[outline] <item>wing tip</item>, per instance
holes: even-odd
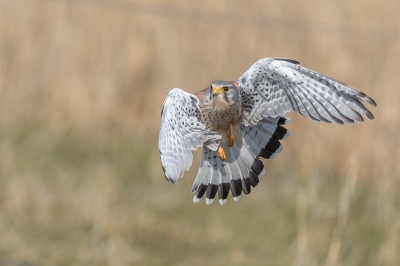
[[[300,62],[292,59],[280,57],[273,57],[274,60],[283,61],[285,61],[296,65],[300,64]]]
[[[366,95],[366,96],[368,100],[366,101],[374,107],[377,107],[377,105],[376,101],[372,99],[372,98]]]
[[[166,177],[167,180],[176,186],[178,185],[178,179],[172,178],[170,178]]]
[[[164,175],[167,181],[170,182],[175,185],[178,185],[178,182],[181,177],[183,177],[183,172],[180,177],[176,177],[170,176],[170,173],[166,171],[168,170],[162,165],[162,170],[163,168]]]
[[[365,116],[370,120],[374,120],[374,115],[371,113],[373,112],[371,112],[367,109],[365,113]]]

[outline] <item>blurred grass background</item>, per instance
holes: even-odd
[[[103,0],[0,0],[0,255],[2,264],[12,260],[44,265],[372,265],[400,265],[400,259],[400,186],[399,111],[400,91],[399,0],[327,1],[306,0],[302,1],[177,1],[155,0],[143,2]],[[283,142],[284,152],[271,161],[265,161],[267,172],[251,195],[236,202],[230,199],[226,205],[193,204],[190,190],[199,162],[198,151],[192,168],[176,187],[165,181],[159,161],[157,141],[161,107],[168,90],[176,86],[193,93],[206,87],[214,79],[237,79],[256,59],[276,56],[297,59],[305,66],[345,82],[365,92],[377,101],[378,108],[370,108],[377,119],[352,126],[339,126],[312,122],[296,114],[289,114],[293,122],[287,126],[293,135]]]

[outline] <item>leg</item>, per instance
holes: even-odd
[[[231,131],[233,128],[233,135],[235,136],[235,140],[234,143],[236,147],[240,149],[242,146],[242,135],[240,125],[239,123],[235,123],[231,124]]]
[[[217,151],[219,156],[221,160],[226,160],[226,155],[223,148],[220,146],[218,146],[218,150]]]
[[[228,137],[229,141],[229,147],[233,146],[235,142],[235,136],[233,132],[232,125],[230,122],[229,129]]]

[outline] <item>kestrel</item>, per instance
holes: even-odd
[[[242,192],[246,195],[250,194],[251,188],[258,185],[260,176],[265,172],[261,158],[271,159],[282,150],[280,140],[288,138],[289,132],[283,126],[291,120],[283,116],[287,112],[294,111],[314,121],[322,121],[341,125],[364,121],[363,116],[373,121],[374,115],[361,103],[368,103],[376,107],[375,101],[364,93],[322,74],[301,66],[294,60],[282,58],[265,58],[257,61],[236,81],[214,81],[206,88],[193,95],[174,87],[168,94],[163,105],[158,147],[160,152],[162,167],[167,180],[176,184],[192,164],[193,156],[191,151],[203,146],[201,163],[191,191],[195,195],[192,201],[197,202],[206,194],[206,204],[212,204],[217,193],[221,205],[225,204],[230,190],[235,201],[240,199]]]

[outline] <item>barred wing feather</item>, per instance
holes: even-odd
[[[337,124],[353,124],[355,120],[360,123],[364,121],[363,116],[371,120],[374,119],[373,115],[362,103],[368,103],[376,107],[375,101],[365,94],[341,82],[319,73],[300,66],[298,62],[293,60],[281,58],[265,58],[259,60],[252,65],[237,81],[241,90],[243,109],[242,123],[246,126],[250,125],[254,125],[264,117],[275,117],[284,115],[286,112],[295,111],[312,120],[316,121],[333,122]]]
[[[191,151],[196,149],[204,144],[207,147],[212,150],[217,150],[221,135],[215,132],[209,131],[201,121],[200,116],[199,101],[195,96],[184,91],[178,88],[174,88],[168,94],[164,102],[161,117],[161,122],[158,146],[162,165],[166,179],[176,185],[178,181],[191,166],[193,158]]]

